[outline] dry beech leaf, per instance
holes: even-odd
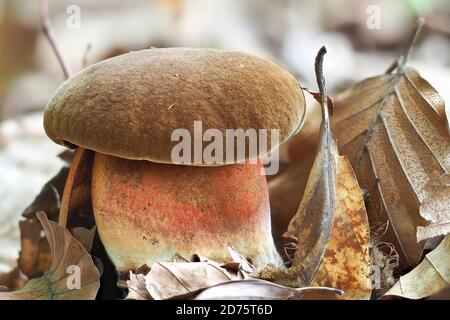
[[[287,287],[266,281],[257,279],[253,279],[249,280],[240,280],[230,281],[204,288],[178,296],[171,297],[172,299],[179,300],[263,300],[300,300],[304,298],[305,293],[313,292],[330,292],[334,294],[342,294],[342,291],[336,289],[321,287],[305,287],[296,289]]]
[[[424,227],[419,226],[417,229],[417,240],[420,241],[436,237],[437,236],[450,233],[450,195],[449,191],[450,187],[450,175],[443,175],[435,178],[429,181],[424,187],[423,194],[424,192],[424,201],[420,208],[420,215],[430,223]]]
[[[336,143],[331,133],[329,125],[326,95],[324,91],[324,81],[321,70],[323,55],[326,51],[323,46],[316,59],[316,71],[319,88],[322,93],[322,113],[323,119],[320,131],[320,140],[317,154],[306,185],[304,194],[296,214],[290,223],[284,237],[291,239],[296,243],[296,249],[292,261],[292,266],[288,268],[268,266],[259,272],[258,277],[267,280],[291,287],[303,287],[310,284],[323,258],[331,233],[336,194],[336,165],[338,153]]]
[[[150,271],[145,277],[148,291],[153,299],[158,300],[171,298],[171,297],[188,293],[203,288],[208,287],[231,280],[236,280],[240,277],[230,273],[219,264],[213,261],[206,261],[202,262],[190,262],[186,263],[166,262],[159,262],[152,265]]]
[[[343,299],[370,299],[371,291],[367,277],[371,263],[369,251],[369,226],[362,193],[347,157],[339,157],[336,174],[337,180],[337,207],[334,214],[332,234],[322,263],[314,279],[311,284],[328,286],[344,290]],[[294,163],[289,169],[271,182],[271,197],[284,193],[284,197],[294,199],[293,191],[303,194],[302,184],[310,165],[303,163]],[[290,213],[293,202],[286,199],[283,211],[286,216]],[[354,269],[347,268],[348,264]],[[280,201],[280,209],[282,201]]]
[[[95,266],[91,257],[80,243],[64,228],[52,221],[48,220],[46,214],[39,211],[36,215],[41,223],[46,234],[53,258],[50,268],[45,271],[42,277],[29,280],[21,289],[11,292],[0,292],[0,299],[12,300],[51,299],[57,300],[76,299],[94,299],[99,288],[99,273]],[[67,272],[69,266],[78,266],[80,273],[80,289],[69,289],[67,283],[72,273]]]
[[[234,263],[238,265],[240,271],[242,271],[244,276],[252,274],[256,271],[256,268],[248,262],[248,260],[243,257],[235,248],[231,246],[227,248],[230,255]]]
[[[292,261],[292,267],[282,272],[278,276],[274,275],[277,282],[294,287],[309,285],[323,258],[331,233],[334,207],[336,183],[336,160],[337,150],[335,142],[329,130],[326,126],[321,126],[321,137],[318,152],[307,183],[304,194],[298,209],[297,213],[290,223],[287,231],[284,236],[294,240],[297,244],[297,248]]]
[[[15,290],[19,289],[24,286],[28,279],[25,274],[22,273],[20,269],[17,267],[8,273],[0,274],[0,287],[2,287],[1,291],[6,291]]]
[[[93,228],[89,229],[81,227],[77,227],[72,229],[71,231],[74,238],[78,240],[88,252],[91,252],[93,244],[96,231],[96,227],[94,226]]]
[[[369,249],[369,228],[362,194],[348,160],[344,157],[339,156],[335,140],[329,128],[327,103],[322,72],[322,60],[326,51],[322,47],[316,59],[316,71],[318,79],[319,88],[323,95],[322,104],[323,121],[320,130],[320,140],[317,154],[306,185],[305,191],[296,215],[292,220],[285,235],[295,241],[295,251],[292,261],[292,266],[287,269],[276,269],[269,267],[261,272],[259,277],[292,287],[299,287],[312,284],[316,285],[336,287],[345,291],[344,299],[368,299],[371,294],[368,278],[370,264]],[[322,293],[318,292],[315,297],[321,298]]]
[[[402,268],[415,266],[422,258],[424,243],[417,243],[416,227],[428,225],[419,213],[420,207],[426,200],[424,188],[431,180],[435,172],[441,176],[450,172],[450,137],[444,117],[444,103],[442,99],[426,80],[422,78],[415,70],[404,66],[410,49],[401,58],[399,63],[387,74],[367,79],[355,85],[335,99],[336,112],[332,120],[332,128],[339,143],[339,148],[349,159],[356,173],[361,187],[369,191],[367,208],[370,224],[379,226],[389,219],[390,227],[381,241],[393,243],[400,256],[400,264]],[[440,212],[435,212],[434,216],[448,215],[448,208],[435,208]],[[423,22],[420,20],[409,49],[411,48]],[[441,192],[450,197],[450,188],[446,187]]]
[[[291,267],[287,269],[278,269],[268,268],[262,272],[260,276],[273,281],[291,286],[302,286],[310,284],[324,256],[331,234],[333,217],[335,209],[336,191],[336,165],[339,161],[336,143],[330,130],[329,125],[326,95],[324,89],[324,80],[322,74],[322,59],[326,50],[322,47],[316,59],[316,72],[319,88],[322,95],[322,114],[323,120],[320,129],[320,137],[318,149],[305,189],[304,194],[296,214],[289,224],[288,230],[284,236],[293,239],[296,243],[296,248]]]
[[[301,88],[306,91],[313,96],[315,100],[320,104],[322,101],[322,96],[320,92],[313,91],[306,88]],[[328,96],[326,97],[327,101],[327,105],[330,116],[334,114],[334,103],[330,96]]]
[[[382,297],[387,298],[394,296],[410,299],[420,299],[432,296],[437,294],[443,290],[450,287],[450,235],[447,235],[435,249],[426,255],[423,261],[415,268],[407,274],[401,277],[397,283]]]
[[[126,300],[152,300],[152,298],[146,287],[146,284],[145,275],[141,273],[136,274],[130,271],[130,278],[131,279],[127,280],[128,293],[125,299]]]
[[[28,219],[19,222],[20,233],[21,237],[21,249],[17,263],[19,268],[29,279],[33,278],[40,277],[47,268],[51,265],[52,257],[47,240],[41,235],[42,227],[40,223],[35,219]]]
[[[177,253],[176,253],[173,258],[173,262],[179,262],[177,263],[184,262],[189,262],[191,261],[187,259],[181,255]]]
[[[336,297],[343,299],[370,299],[372,291],[368,277],[371,264],[369,249],[369,239],[370,231],[362,193],[357,182],[356,177],[350,164],[346,157],[338,157],[336,177],[336,207],[334,211],[333,224],[331,235],[321,264],[310,285],[333,287],[341,289],[345,293],[340,297]],[[313,292],[311,298],[316,296],[322,292]],[[320,294],[317,298],[322,298]]]
[[[214,261],[203,259],[199,262],[177,262],[155,263],[147,275],[130,273],[130,278],[127,282],[129,292],[126,299],[131,300],[174,299],[181,300],[228,299],[241,300],[245,299],[262,300],[271,300],[302,299],[305,293],[314,292],[326,292],[330,294],[342,294],[341,290],[323,287],[309,287],[294,289],[258,279],[244,279],[237,271],[242,269],[234,266],[235,262],[228,263],[221,265]],[[224,266],[234,265],[229,269]]]

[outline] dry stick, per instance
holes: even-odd
[[[62,69],[65,79],[71,78],[72,74],[66,62],[61,53],[58,45],[55,38],[55,34],[51,26],[48,11],[48,0],[40,0],[40,8],[41,24],[42,30],[48,40],[57,59]]]
[[[85,153],[85,148],[78,147],[75,153],[65,185],[62,197],[59,218],[59,225],[66,227],[68,219],[68,214],[71,196],[76,175],[80,163]],[[69,79],[72,75],[72,74],[66,62],[61,53],[56,41],[54,33],[50,23],[48,11],[48,0],[40,0],[40,11],[42,27],[43,32],[48,40],[57,59],[62,69],[65,79]]]
[[[401,70],[405,65],[419,36],[422,29],[426,22],[424,18],[420,17],[419,17],[416,22],[416,23],[415,27],[407,44],[405,47],[403,52],[400,57],[395,60],[387,70],[385,73],[388,74],[392,73],[395,70]]]

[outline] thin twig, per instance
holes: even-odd
[[[48,11],[48,0],[40,0],[40,8],[41,24],[42,30],[48,40],[57,59],[62,69],[65,79],[71,78],[72,74],[63,56],[62,55],[56,40],[55,34],[51,26]]]
[[[327,96],[326,92],[325,79],[323,73],[323,60],[324,56],[327,52],[326,47],[322,46],[317,55],[315,61],[315,68],[316,78],[320,94],[320,102],[322,109],[323,126],[329,127],[329,120],[328,107]]]
[[[421,31],[425,23],[425,19],[421,17],[420,16],[417,20],[414,30],[408,42],[407,46],[406,46],[402,55],[399,62],[399,66],[400,68],[404,66],[404,65],[407,61],[412,51]]]
[[[395,59],[386,71],[385,74],[390,74],[395,70],[396,70],[399,64],[399,59],[397,59],[399,58]]]
[[[390,74],[391,73],[395,70],[402,70],[408,60],[411,53],[419,36],[422,29],[426,22],[424,18],[420,17],[419,17],[416,22],[415,28],[414,29],[402,53],[399,58],[394,61],[388,69],[387,68],[386,74]]]

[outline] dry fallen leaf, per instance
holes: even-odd
[[[370,231],[362,193],[357,182],[356,177],[350,164],[346,157],[337,157],[338,158],[336,177],[337,182],[336,191],[336,207],[334,211],[333,226],[331,236],[327,246],[325,254],[321,264],[310,285],[338,288],[344,291],[343,297],[337,297],[344,299],[370,299],[372,291],[370,282],[368,278],[371,262],[369,251],[369,237]],[[320,294],[320,292],[314,292],[314,295]]]
[[[370,299],[371,291],[368,276],[370,266],[369,245],[369,227],[362,194],[348,160],[344,157],[339,156],[336,143],[328,125],[328,110],[322,75],[322,59],[325,52],[323,47],[319,53],[316,62],[316,70],[320,91],[323,97],[322,102],[323,121],[320,131],[320,141],[315,161],[311,170],[304,194],[296,215],[292,220],[285,236],[294,239],[295,243],[293,247],[295,251],[291,267],[287,269],[281,269],[267,268],[260,273],[262,278],[293,287],[304,286],[310,284],[335,287],[344,290],[344,299]],[[321,298],[322,293],[316,292],[315,297]]]
[[[94,299],[99,288],[100,283],[99,278],[99,273],[91,257],[84,248],[81,243],[71,236],[69,232],[54,222],[49,220],[44,212],[40,212],[36,214],[46,234],[53,258],[50,268],[45,271],[42,277],[29,280],[21,289],[11,292],[0,292],[0,300],[11,300],[52,299],[56,300],[77,299]],[[79,288],[77,288],[77,280],[79,280]],[[75,278],[79,275],[79,279]]]
[[[19,289],[24,286],[28,279],[25,274],[22,273],[18,267],[7,273],[1,274],[0,275],[0,291],[4,291],[15,290]]]
[[[382,240],[394,244],[400,256],[400,263],[402,268],[415,266],[422,258],[424,243],[417,243],[416,227],[427,225],[427,221],[419,214],[420,206],[427,201],[424,188],[431,181],[435,172],[440,175],[448,174],[450,170],[450,137],[444,116],[444,103],[442,99],[426,80],[422,79],[416,70],[404,66],[410,50],[408,50],[387,74],[367,79],[355,85],[335,99],[336,112],[332,122],[332,127],[342,152],[349,157],[362,188],[369,190],[367,205],[369,220],[372,225],[380,225],[389,219],[390,227]],[[448,208],[436,206],[434,216],[449,215]],[[408,49],[412,47],[423,21],[420,20],[412,41]],[[450,188],[447,186],[440,190],[443,194],[450,198]]]
[[[184,294],[225,282],[239,279],[239,276],[231,273],[214,261],[207,261],[203,262],[190,262],[186,263],[166,262],[159,262],[152,265],[150,271],[145,277],[147,285],[147,289],[153,299],[158,300],[171,298],[171,297]]]
[[[326,51],[323,46],[316,59],[316,74],[320,91],[322,95],[322,115],[323,119],[320,131],[320,140],[317,154],[306,185],[304,194],[296,214],[290,223],[284,237],[291,239],[295,242],[296,248],[290,268],[268,266],[260,272],[259,277],[273,282],[292,287],[302,287],[310,284],[323,258],[331,233],[336,194],[336,165],[338,153],[336,143],[330,131],[326,96],[323,76],[321,70],[322,66],[321,59]]]
[[[238,270],[242,272],[243,276],[244,277],[248,277],[247,276],[256,272],[256,268],[252,265],[233,247],[227,247],[228,251],[233,261],[234,264],[235,262],[238,266]]]
[[[426,184],[423,190],[424,196],[424,200],[420,208],[420,215],[429,222],[429,225],[423,227],[419,226],[417,229],[417,241],[420,241],[436,237],[437,236],[450,233],[450,176],[448,173],[447,175],[435,177]]]
[[[311,292],[325,292],[335,294],[342,294],[341,290],[323,287],[305,287],[294,289],[266,281],[257,279],[252,279],[250,280],[240,280],[230,281],[204,288],[178,296],[172,297],[172,299],[179,300],[183,299],[194,300],[299,300],[303,299],[305,294]]]
[[[301,88],[304,90],[310,94],[311,94],[314,99],[321,104],[322,102],[322,95],[320,92],[316,92],[311,90],[307,88]],[[327,101],[327,106],[329,114],[332,115],[334,114],[334,103],[331,97],[327,95],[326,97]]]
[[[93,244],[96,231],[96,227],[94,226],[93,228],[89,229],[81,227],[77,227],[72,229],[71,232],[75,239],[77,239],[83,246],[86,250],[87,252],[91,252]]]
[[[18,260],[18,268],[30,279],[42,276],[43,272],[51,265],[52,257],[47,240],[41,235],[42,227],[40,223],[35,219],[27,219],[19,222],[21,237],[21,249]]]
[[[333,231],[323,261],[312,284],[328,286],[343,289],[345,293],[343,299],[369,299],[371,291],[367,277],[371,262],[369,256],[369,227],[363,197],[350,164],[346,157],[339,157],[337,169],[337,206],[333,220]],[[270,183],[271,189],[271,197],[281,200],[275,203],[275,212],[282,212],[283,217],[289,216],[297,194],[303,195],[306,172],[311,167],[303,162],[291,164],[291,167]],[[351,269],[347,268],[347,264],[356,268],[349,272]],[[346,258],[353,263],[345,262]],[[340,265],[336,262],[340,260]]]
[[[131,279],[127,280],[128,293],[125,299],[126,300],[152,300],[152,298],[146,287],[146,284],[145,275],[141,273],[136,274],[131,271],[130,272],[130,278]]]
[[[230,262],[222,265],[206,258],[194,255],[193,259],[197,262],[177,262],[155,263],[147,275],[130,273],[130,278],[127,282],[128,290],[127,300],[148,300],[175,299],[179,300],[230,299],[240,300],[244,299],[271,300],[302,299],[307,292],[326,292],[330,294],[342,294],[341,290],[323,287],[307,287],[295,289],[271,283],[263,280],[251,278],[248,274],[242,275],[243,270],[251,267],[246,261],[242,267],[236,265],[241,262]],[[240,254],[230,249],[233,259],[241,261]]]
[[[384,298],[395,296],[410,299],[420,299],[432,296],[447,288],[450,288],[450,235],[447,235],[435,249],[426,255],[424,259],[419,265],[406,275],[402,276],[399,280],[383,297]]]

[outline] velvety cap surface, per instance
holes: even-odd
[[[171,139],[174,129],[187,128],[193,137],[194,121],[202,121],[202,131],[212,128],[220,130],[225,136],[225,129],[269,129],[269,142],[271,129],[279,129],[280,144],[287,139],[301,126],[305,113],[305,102],[303,92],[296,80],[289,72],[272,62],[246,53],[224,51],[212,49],[168,48],[164,49],[151,49],[128,53],[90,66],[62,84],[48,103],[44,116],[44,126],[49,138],[60,144],[72,144],[103,153],[130,159],[142,159],[164,163],[171,163],[172,148],[179,143]],[[258,156],[265,155],[259,152]]]

